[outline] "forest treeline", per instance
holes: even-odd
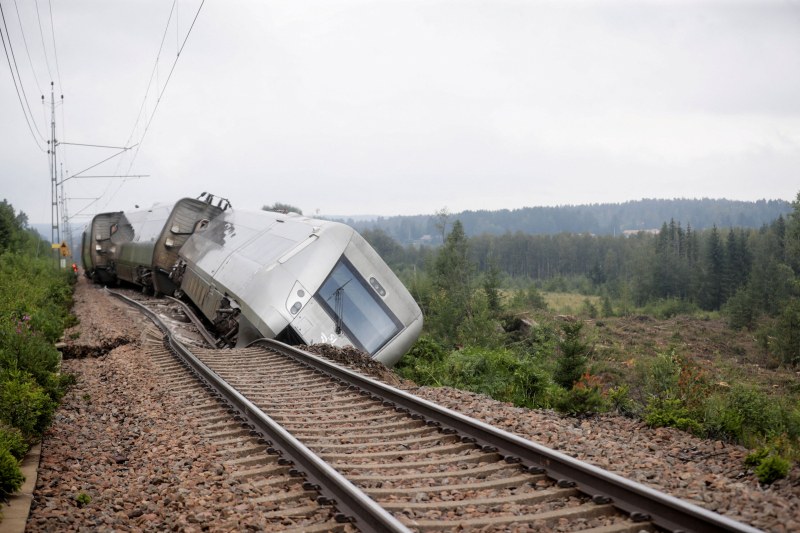
[[[445,237],[443,246],[403,246],[379,228],[362,232],[398,273],[423,309],[425,320],[422,336],[395,368],[399,373],[421,385],[459,387],[521,406],[554,409],[574,416],[608,411],[639,418],[652,427],[671,426],[709,438],[739,443],[754,449],[744,462],[764,484],[786,476],[800,455],[800,409],[794,389],[787,388],[785,396],[703,365],[689,345],[674,344],[653,355],[616,349],[613,342],[599,351],[588,337],[601,334],[620,315],[634,316],[636,321],[690,314],[705,322],[720,313],[734,328],[749,328],[764,350],[758,356],[767,367],[797,367],[800,363],[800,193],[790,212],[756,228],[712,226],[703,230],[669,217],[656,233],[641,232],[629,237],[580,234],[534,235],[522,232],[468,237],[461,220],[438,216],[436,229]],[[552,313],[540,289],[550,292],[576,292],[587,295],[578,317]],[[596,318],[589,333],[582,318]]]
[[[531,234],[586,233],[598,235],[620,235],[627,231],[658,229],[664,221],[675,220],[697,230],[728,227],[759,228],[791,212],[791,203],[781,200],[763,200],[749,202],[720,199],[645,199],[626,203],[547,207],[529,207],[511,210],[485,211],[467,211],[448,215],[443,211],[435,215],[380,217],[373,220],[344,220],[359,231],[381,230],[402,244],[425,242],[442,244],[441,219],[445,217],[459,219],[467,236],[475,236],[483,234],[500,235],[519,232]]]
[[[629,313],[655,302],[668,302],[673,313],[697,310],[725,311],[733,328],[754,328],[760,316],[775,319],[767,336],[776,344],[772,347],[784,362],[800,364],[800,198],[799,194],[786,216],[782,214],[757,228],[731,227],[699,230],[674,218],[661,222],[658,233],[640,232],[632,236],[561,233],[553,235],[536,235],[521,232],[468,237],[461,219],[437,221],[449,240],[456,234],[458,245],[475,276],[505,288],[523,288],[529,284],[552,291],[575,291],[604,298],[606,307],[619,314]],[[430,275],[442,248],[400,244],[381,228],[362,231],[365,237],[410,286],[414,287],[421,276]]]

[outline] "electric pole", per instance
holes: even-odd
[[[57,177],[56,154],[55,116],[54,84],[51,80],[51,138],[48,142],[50,147],[48,151],[50,165],[51,183],[51,245],[56,245],[60,244],[60,237],[58,211],[58,196]],[[59,248],[53,248],[52,251],[57,264],[59,260]]]
[[[54,82],[51,80],[51,137],[48,143],[49,147],[48,152],[50,167],[51,195],[51,244],[54,257],[57,266],[59,267],[61,250],[60,251],[61,237],[59,214],[59,202],[63,201],[64,192],[62,183],[61,191],[61,201],[59,198],[59,186],[56,150],[58,143],[56,138],[55,111]],[[66,218],[66,205],[62,204],[62,211]],[[63,104],[63,95],[60,96]]]
[[[74,254],[73,237],[70,222],[69,223],[70,218],[68,214],[68,203],[64,188],[63,169],[63,163],[61,163],[60,182],[60,194],[61,216],[61,228],[64,240],[68,245],[70,251]]]

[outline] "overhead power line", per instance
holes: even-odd
[[[142,136],[137,144],[137,148],[130,163],[128,171],[129,171],[138,155],[139,149],[148,131],[159,105],[168,85],[184,47],[186,44],[205,1],[203,0],[199,6],[197,11],[184,40],[179,49],[176,56],[163,87],[157,98],[156,103],[144,130]]]
[[[43,142],[45,140],[38,128],[29,107],[23,84],[16,65],[16,61],[7,27],[6,21],[2,7],[0,3],[0,14],[5,32],[0,31],[0,35],[11,74],[20,105],[26,120],[27,125],[37,147],[44,152],[44,148],[40,144],[34,132],[34,128]]]
[[[47,53],[47,49],[45,43],[44,36],[44,32],[42,28],[40,12],[38,2],[38,0],[35,0],[35,5],[38,23],[40,36],[44,55],[49,77],[52,81],[53,78]]]
[[[132,140],[143,114],[144,108],[147,101],[147,95],[149,94],[152,83],[156,75],[161,55],[172,17],[176,6],[177,0],[174,0],[172,6],[160,44],[156,57],[153,69],[151,73],[137,117],[126,144],[130,144]]]
[[[18,6],[16,0],[14,0],[14,4],[17,16],[24,45],[29,62],[30,67],[39,93],[43,95],[43,91],[36,75],[36,72],[34,68],[26,38],[25,33],[21,19]]]
[[[174,72],[178,61],[204,5],[205,0],[202,0],[192,20],[192,22],[180,47],[177,51],[175,58],[162,88],[158,95],[157,99],[149,118],[139,139],[125,174],[129,174],[135,162],[142,144],[157,111],[161,100]],[[144,98],[140,112],[134,125],[134,132],[138,125],[141,115],[141,111],[144,107],[153,77],[157,70],[159,59],[167,33],[169,29],[169,24],[176,6],[177,1],[175,1],[169,15],[167,23],[156,60],[153,72],[146,92]],[[107,201],[106,204],[111,201],[125,183],[125,179]],[[126,144],[130,144],[133,133]]]
[[[53,52],[56,65],[56,69],[60,88],[63,95],[63,86],[61,81],[60,70],[58,59],[57,49],[55,36],[54,31],[54,24],[52,10],[52,5],[51,0],[48,0],[49,13],[50,19],[51,33],[53,45]]]

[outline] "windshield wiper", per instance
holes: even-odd
[[[342,334],[343,316],[343,311],[344,309],[342,296],[344,287],[353,279],[351,278],[335,290],[331,296],[334,297],[334,313],[336,316],[336,325],[335,330],[336,334]],[[331,300],[329,296],[328,301]]]

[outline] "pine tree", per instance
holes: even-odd
[[[457,337],[458,328],[471,313],[471,301],[472,281],[474,269],[468,258],[468,245],[463,226],[457,219],[453,224],[451,232],[447,235],[444,246],[440,250],[434,262],[432,279],[436,294],[434,300],[431,304],[431,315],[429,321],[431,328],[443,339],[450,339],[453,343]]]
[[[785,235],[784,242],[786,258],[786,262],[791,266],[796,275],[800,275],[800,192],[798,192],[796,200],[792,204],[794,211],[789,214],[785,229]]]
[[[576,322],[568,322],[561,325],[563,336],[559,344],[559,353],[553,377],[554,382],[566,389],[570,389],[581,377],[586,372],[587,358],[589,351],[589,347],[584,341],[581,334],[583,323],[578,321]]]
[[[500,271],[494,258],[489,258],[489,267],[486,272],[483,279],[483,289],[486,295],[489,309],[493,315],[498,316],[502,311],[502,302],[499,288],[500,284]]]
[[[724,250],[717,226],[713,226],[707,238],[704,255],[703,259],[701,263],[702,269],[702,284],[700,298],[700,303],[703,308],[709,310],[718,310],[723,302],[723,284],[725,260]]]

